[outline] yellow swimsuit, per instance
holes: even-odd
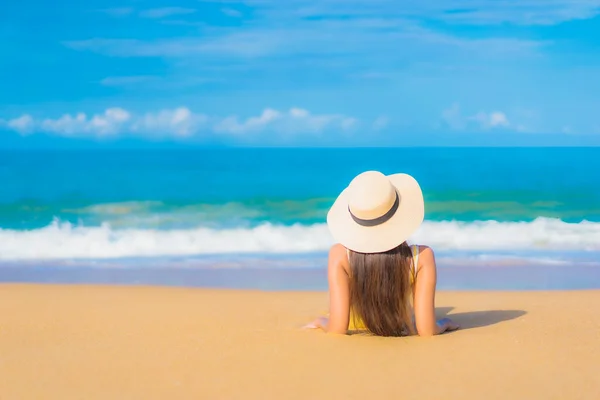
[[[413,258],[413,262],[411,266],[411,272],[410,277],[411,285],[414,285],[416,278],[418,264],[419,250],[418,245],[412,245],[411,247]],[[349,325],[348,330],[353,331],[362,330],[366,330],[366,327],[363,322],[362,319],[351,310],[350,309],[350,314]]]

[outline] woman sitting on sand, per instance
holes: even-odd
[[[433,252],[429,247],[420,245],[409,246],[406,241],[420,226],[424,218],[424,201],[420,187],[414,178],[406,174],[396,174],[387,176],[375,171],[368,171],[357,176],[339,196],[328,213],[327,222],[329,229],[337,243],[330,249],[328,263],[329,300],[330,304],[329,316],[319,318],[305,327],[310,328],[321,328],[327,332],[344,334],[349,331],[364,330],[380,336],[401,336],[415,334],[422,336],[434,335],[459,328],[450,319],[445,318],[436,322],[435,311],[436,265]]]

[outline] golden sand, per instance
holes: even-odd
[[[0,285],[0,399],[363,399],[600,399],[600,291],[546,292],[442,292],[437,295],[438,316],[448,315],[462,325],[462,330],[431,338],[389,338],[333,335],[298,329],[327,307],[327,293],[234,291],[151,287],[21,285]]]

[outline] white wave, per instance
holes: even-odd
[[[266,223],[254,228],[214,229],[205,227],[175,230],[133,229],[114,229],[109,224],[93,227],[79,226],[55,221],[50,225],[40,229],[25,231],[0,229],[0,259],[5,260],[47,259],[108,258],[191,255],[229,253],[300,253],[326,251],[333,242],[325,224],[283,226]],[[555,250],[559,251],[582,250],[600,250],[600,223],[584,221],[580,223],[567,223],[557,219],[539,218],[532,222],[507,222],[485,221],[478,222],[426,221],[410,241],[428,245],[441,250]]]
[[[509,222],[487,221],[463,222],[451,221],[425,222],[413,239],[429,244],[438,248],[449,249],[476,250],[526,250],[530,249],[563,251],[580,250],[600,250],[600,222],[583,221],[578,223],[568,223],[558,219],[540,217],[531,222]]]
[[[265,224],[254,228],[214,229],[201,227],[193,229],[169,230],[139,229],[113,229],[107,224],[97,227],[75,226],[71,224],[54,221],[50,226],[30,231],[6,230],[0,229],[0,259],[10,260],[19,259],[101,258],[107,258],[227,253],[310,252],[324,249],[331,240],[328,232],[323,225],[303,226],[276,226]]]

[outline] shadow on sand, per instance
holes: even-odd
[[[450,314],[454,307],[440,307],[436,309],[436,318],[442,318],[447,317],[458,323],[462,330],[483,327],[518,318],[526,314],[526,311],[520,310],[495,310],[475,311],[459,313],[454,313]]]
[[[497,310],[475,311],[459,313],[450,313],[455,307],[436,307],[436,319],[447,317],[451,319],[460,325],[460,330],[473,329],[493,325],[502,322],[518,318],[526,314],[526,311],[520,310]],[[362,330],[352,330],[347,332],[348,335],[367,335],[367,332]],[[455,332],[448,332],[451,334]]]

